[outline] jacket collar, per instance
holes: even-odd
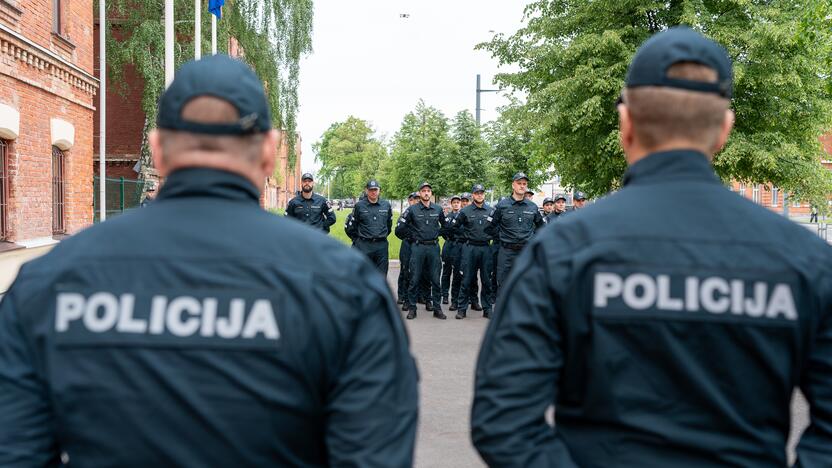
[[[703,153],[693,150],[671,150],[648,155],[628,168],[623,179],[623,185],[648,183],[672,180],[696,180],[716,183],[720,183],[708,159]]]
[[[160,191],[158,200],[188,197],[212,197],[243,201],[248,201],[259,204],[259,191],[250,181],[239,175],[229,172],[215,169],[203,168],[188,168],[175,171],[168,176]]]

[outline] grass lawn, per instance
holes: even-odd
[[[350,247],[351,242],[344,230],[345,219],[352,210],[350,209],[344,209],[339,211],[335,210],[337,221],[331,228],[330,236],[334,237]],[[401,243],[401,240],[392,233],[388,236],[389,250],[389,259],[399,259],[399,251]],[[398,211],[394,211],[393,216],[393,227],[394,229],[400,213]],[[284,210],[280,209],[271,211],[283,217]]]

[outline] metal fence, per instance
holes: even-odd
[[[139,206],[145,189],[145,186],[152,183],[150,181],[126,179],[122,177],[120,178],[105,178],[106,204],[106,215],[108,218],[122,213],[126,210]],[[100,216],[100,210],[99,206],[100,200],[99,190],[100,178],[96,175],[93,182],[94,184],[93,196],[94,216],[94,221],[98,223]]]

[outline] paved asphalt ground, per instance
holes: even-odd
[[[415,466],[419,468],[464,468],[485,466],[471,444],[469,434],[469,416],[473,387],[473,374],[480,343],[488,322],[480,313],[469,310],[467,320],[457,320],[445,309],[448,320],[437,320],[420,305],[417,319],[406,321],[410,335],[412,352],[416,358],[420,374],[420,422],[417,442]],[[792,435],[789,445],[790,461],[797,436],[808,426],[808,411],[806,403],[800,395],[796,394],[792,407]],[[399,269],[396,261],[391,263],[388,279],[395,295]]]

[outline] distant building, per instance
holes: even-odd
[[[23,246],[30,247],[54,243],[56,238],[78,231],[92,222],[92,151],[94,99],[98,86],[93,61],[92,21],[93,0],[54,0],[50,1],[0,0],[0,251]]]

